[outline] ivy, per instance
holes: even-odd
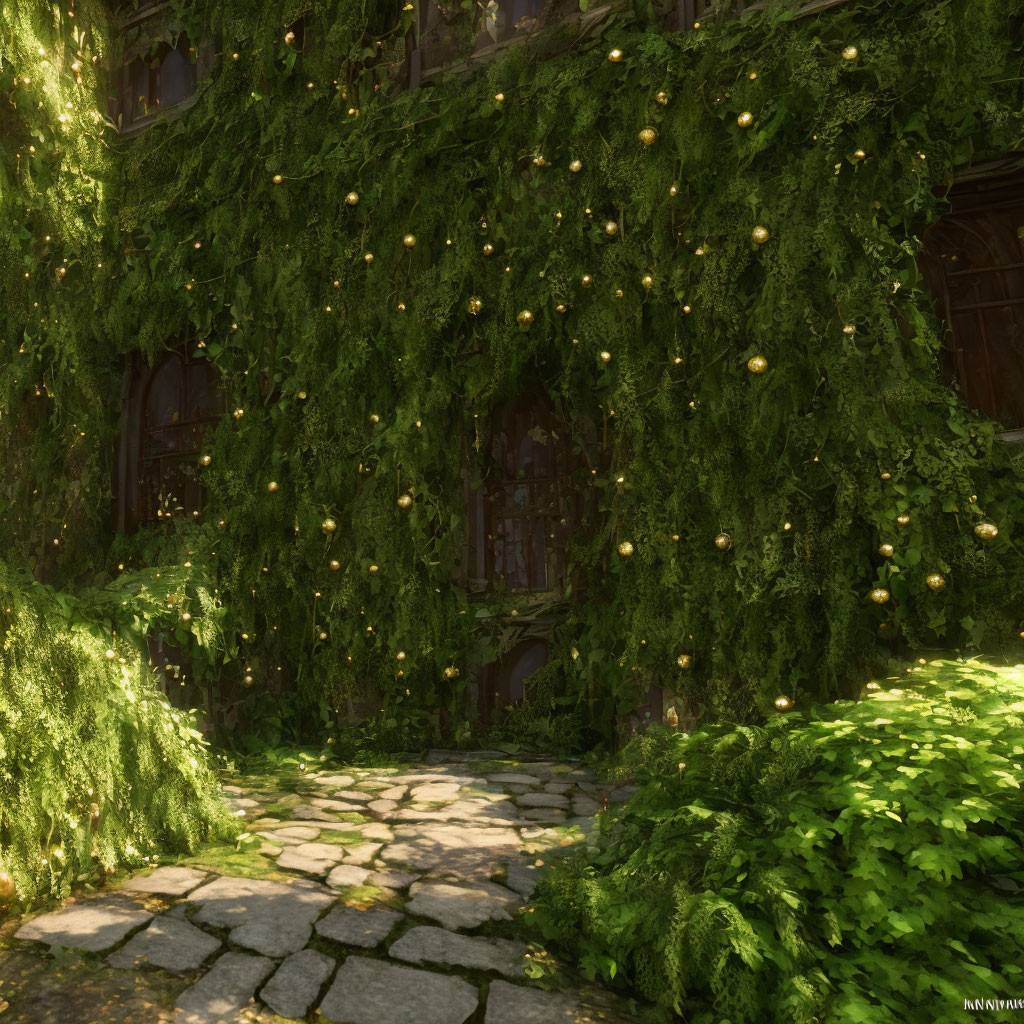
[[[118,70],[115,28],[99,0],[82,0],[71,19],[59,5],[13,0],[0,15],[0,206],[7,231],[0,240],[0,443],[5,454],[0,537],[3,558],[72,593],[118,575],[192,563],[190,579],[209,596],[215,631],[195,615],[181,637],[221,645],[200,667],[218,702],[248,708],[249,723],[280,700],[296,702],[295,731],[304,738],[320,728],[321,711],[392,714],[401,701],[448,712],[399,744],[433,740],[446,721],[464,721],[476,664],[467,652],[494,647],[495,625],[530,604],[491,594],[485,616],[452,579],[463,549],[463,447],[476,473],[484,470],[488,417],[535,380],[602,444],[576,483],[592,509],[569,549],[577,575],[568,613],[553,639],[565,693],[587,710],[586,740],[612,739],[620,711],[637,705],[650,683],[677,690],[697,714],[759,720],[780,692],[808,700],[848,694],[869,664],[910,644],[1007,648],[1019,641],[1024,578],[1014,524],[1024,485],[1020,464],[940,377],[941,331],[915,265],[920,229],[940,216],[954,166],[1021,147],[1020,0],[859,0],[801,19],[786,0],[685,34],[666,31],[657,5],[625,4],[580,41],[558,29],[471,71],[397,92],[384,53],[412,23],[403,5],[336,0],[175,0],[171,16],[192,42],[211,38],[219,57],[192,110],[133,137],[119,137],[103,113]],[[180,346],[217,364],[238,420],[227,417],[208,440],[205,516],[125,538],[110,534],[109,502],[125,356],[152,358]],[[138,636],[168,625],[128,602]],[[970,529],[982,517],[999,524],[999,538],[983,546]],[[283,33],[301,15],[305,25],[302,53],[288,49]],[[867,598],[882,583],[895,599],[883,609]],[[769,371],[753,376],[745,363],[760,352]],[[924,584],[931,571],[949,580],[941,594]],[[763,246],[750,241],[755,224],[770,230]],[[882,541],[897,547],[888,562],[874,554]],[[330,515],[339,526],[329,540],[319,526]]]

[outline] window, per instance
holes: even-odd
[[[129,127],[181,103],[193,95],[195,88],[195,69],[186,40],[181,40],[175,48],[166,43],[160,43],[150,57],[137,56],[124,68],[123,127]]]
[[[423,79],[436,76],[446,64],[454,71],[468,70],[475,62],[472,58],[485,59],[490,54],[545,27],[563,25],[581,39],[615,8],[615,3],[604,3],[581,12],[579,0],[475,0],[475,13],[467,19],[458,0],[418,0],[417,22],[408,42],[408,85],[414,88]]]
[[[208,75],[213,63],[213,45],[208,41],[195,46],[175,23],[173,6],[168,2],[151,3],[146,0],[135,0],[118,10],[122,68],[116,97],[110,97],[110,114],[122,133],[132,133],[161,118],[173,117],[190,107],[195,101],[197,83]]]
[[[170,354],[151,369],[139,360],[135,363],[123,405],[121,449],[119,457],[117,527],[130,532],[142,524],[184,517],[198,517],[205,499],[198,472],[203,435],[220,418],[222,403],[215,371],[206,360],[191,360],[179,354]]]
[[[949,332],[943,363],[948,376],[955,377],[967,403],[1008,428],[1024,429],[1024,156],[972,169],[956,179],[947,196],[951,209],[923,234],[924,250],[920,266]]]
[[[549,6],[548,0],[477,0],[480,11],[477,24],[476,50],[534,31],[542,25]]]

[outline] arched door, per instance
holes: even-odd
[[[192,360],[181,354],[167,354],[152,369],[139,359],[133,363],[123,407],[116,510],[117,529],[130,533],[141,524],[200,516],[205,498],[198,471],[203,435],[219,418],[224,408],[215,368],[205,360]]]
[[[925,232],[921,268],[936,300],[937,311],[944,317],[952,335],[944,355],[947,373],[956,377],[966,402],[1011,429],[1024,427],[1024,170],[955,184],[948,195],[952,209]]]

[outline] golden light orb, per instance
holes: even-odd
[[[280,174],[274,174],[272,180],[274,184],[280,184],[283,180],[283,176]]]
[[[331,518],[326,518],[322,523],[322,531],[326,534],[330,534],[336,531],[337,525],[335,521]]]
[[[482,250],[483,255],[488,256],[493,254],[495,250],[493,244],[488,242],[483,245]]]
[[[415,235],[411,234],[406,234],[403,238],[403,244],[407,249],[411,249],[415,247],[416,243],[416,239]]]
[[[570,162],[569,166],[569,170],[573,173],[578,173],[582,170],[583,164],[579,159],[575,159]]]
[[[644,127],[638,134],[638,138],[646,147],[651,145],[657,140],[657,133],[655,129],[651,127]]]
[[[667,92],[663,91],[656,92],[655,100],[659,103],[665,106],[669,101],[669,96]]]
[[[754,117],[752,113],[748,111],[743,111],[737,118],[737,123],[740,128],[746,129],[753,125],[754,121]]]
[[[345,200],[346,204],[353,206],[359,202],[359,196],[357,192],[351,190],[346,196]]]
[[[503,103],[505,98],[503,93],[499,91],[494,97],[495,101],[499,103]]]
[[[752,373],[757,374],[761,374],[765,373],[768,367],[767,359],[761,355],[756,355],[747,361],[748,370]]]
[[[406,652],[399,650],[396,655],[396,660],[400,661],[404,661],[406,658]]]
[[[757,244],[764,244],[770,237],[769,231],[765,227],[758,225],[753,230],[751,234],[752,240]]]
[[[483,309],[483,302],[479,297],[473,296],[468,300],[467,307],[467,312],[471,315],[477,315]]]
[[[974,532],[981,540],[993,540],[998,534],[998,529],[996,525],[988,522],[983,522],[978,524],[974,528]]]
[[[523,309],[517,315],[517,323],[522,327],[529,327],[534,321],[534,315],[529,309]]]
[[[887,543],[882,543],[878,549],[879,554],[886,558],[892,557],[894,553],[894,545]]]
[[[634,547],[630,541],[623,541],[618,544],[618,552],[621,557],[626,558],[630,557],[634,552]]]
[[[783,711],[790,709],[793,705],[792,700],[787,696],[781,695],[774,700],[774,705],[778,710]]]
[[[642,286],[645,290],[649,290],[653,285],[654,281],[653,276],[649,273],[642,275],[641,282]]]
[[[855,60],[859,54],[857,47],[853,45],[849,45],[842,50],[842,59],[849,61]]]
[[[329,563],[329,567],[332,571],[336,571],[340,570],[341,566],[340,561],[336,559],[332,559]]]
[[[716,536],[714,542],[716,547],[721,550],[728,550],[732,544],[731,536],[727,533],[723,532]]]
[[[268,482],[267,487],[268,492],[272,493],[276,493],[279,489],[279,485],[277,481],[273,481]]]
[[[880,474],[880,479],[884,481],[891,479],[891,474],[887,471],[885,471]]]
[[[936,591],[943,590],[946,586],[946,580],[941,574],[933,573],[926,576],[926,583],[931,590]]]
[[[209,454],[205,454],[201,456],[200,463],[204,466],[208,466],[211,464],[212,458]]]
[[[400,508],[407,509],[412,505],[413,499],[411,495],[407,493],[403,493],[397,500],[397,503]]]
[[[599,353],[599,357],[601,361],[606,363],[610,362],[612,356],[610,352],[606,350],[604,350]]]
[[[584,274],[581,279],[581,285],[584,287],[589,287],[593,284],[593,279],[592,275],[588,274]]]
[[[608,61],[615,63],[620,62],[623,57],[622,49],[614,48],[608,53],[607,57]]]
[[[896,521],[899,526],[905,526],[909,524],[910,520],[910,516],[906,514],[902,514],[897,517]]]
[[[610,236],[615,236],[619,230],[617,222],[613,220],[608,220],[604,226],[605,233]]]
[[[890,599],[890,594],[888,590],[884,588],[877,588],[871,591],[870,596],[871,600],[879,605],[887,603]]]
[[[692,663],[691,656],[683,653],[682,655],[678,656],[676,660],[678,666],[682,669],[689,669]]]

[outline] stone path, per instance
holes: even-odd
[[[632,791],[601,788],[590,770],[571,763],[498,761],[497,757],[435,753],[424,763],[397,769],[306,772],[285,785],[276,779],[224,786],[226,800],[250,828],[252,853],[243,877],[204,863],[161,867],[133,877],[117,892],[86,898],[23,922],[14,940],[90,953],[112,972],[162,970],[182,978],[172,1015],[152,1018],[190,1024],[234,1024],[239,1021],[317,1020],[342,1024],[621,1024],[633,1018],[610,994],[575,981],[542,951],[529,952],[515,925],[549,857],[563,853],[587,834],[600,807],[624,803]],[[526,968],[545,960],[543,988],[530,979]]]

